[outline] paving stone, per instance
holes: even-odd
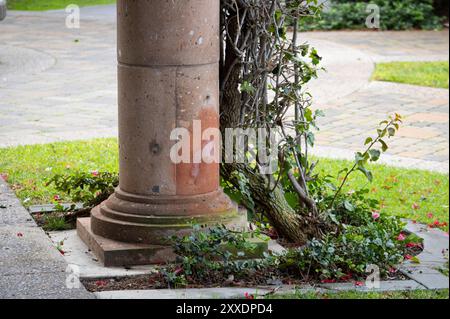
[[[37,273],[53,271],[65,271],[67,266],[62,258],[60,258],[60,254],[42,230],[37,227],[11,226],[0,227],[0,275],[12,275],[24,273]]]
[[[433,258],[445,264],[446,259],[442,253],[449,250],[449,238],[447,233],[439,229],[430,228],[425,225],[419,223],[415,223],[408,221],[406,229],[411,232],[423,239],[424,249],[423,256],[428,256],[433,256]],[[426,257],[426,260],[430,260],[430,258]],[[423,255],[422,254],[418,256],[420,257]]]
[[[441,123],[447,123],[449,122],[448,113],[440,113],[431,112],[427,113],[417,113],[410,116],[405,119],[407,123],[412,122],[420,122]]]
[[[408,271],[404,271],[403,273],[413,280],[419,283],[428,289],[449,289],[449,278],[438,271],[437,270],[433,272],[429,268],[426,272],[419,270],[419,268]]]
[[[54,232],[50,232],[50,237],[54,244],[63,243],[62,247],[65,253],[64,258],[67,264],[78,267],[76,268],[81,279],[103,278],[121,277],[150,274],[156,271],[157,267],[153,266],[136,266],[124,268],[125,267],[104,267],[79,237],[76,230],[68,230],[70,231]]]
[[[32,274],[0,275],[0,299],[92,299],[96,297],[93,294],[87,293],[84,287],[69,289],[66,285],[67,274],[63,272],[51,272],[47,273]]]
[[[338,283],[320,284],[319,287],[335,291],[350,291],[373,292],[398,291],[417,290],[421,290],[426,288],[417,282],[413,280],[406,280],[404,281],[401,280],[397,281],[380,281],[380,288],[369,288],[365,285],[361,286],[357,286],[353,283]]]
[[[413,262],[406,262],[399,267],[400,270],[411,279],[416,281],[424,286],[428,289],[449,289],[449,278],[441,273],[438,269],[443,268],[448,260],[445,256],[444,253],[448,254],[449,245],[448,236],[446,233],[439,229],[430,229],[425,225],[419,224],[415,224],[409,221],[406,228],[409,231],[415,234],[423,239],[424,251],[416,257],[420,261],[419,265]]]
[[[252,295],[261,296],[271,292],[271,290],[248,288],[210,288],[208,289],[185,289],[163,290],[135,290],[119,291],[97,292],[95,294],[98,299],[244,299],[246,293]]]

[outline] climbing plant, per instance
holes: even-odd
[[[276,151],[277,169],[273,174],[266,174],[259,160],[267,149],[256,146],[247,150],[256,161],[244,163],[236,162],[222,164],[222,176],[228,185],[243,194],[244,202],[250,210],[259,213],[272,224],[280,235],[289,240],[303,244],[312,238],[319,238],[332,227],[328,221],[328,212],[340,203],[340,194],[350,174],[361,171],[369,180],[373,177],[365,164],[377,160],[388,147],[385,139],[395,135],[402,118],[398,114],[381,123],[376,138],[370,137],[366,140],[367,149],[356,154],[354,166],[343,172],[344,178],[341,185],[335,185],[318,177],[313,170],[317,164],[309,158],[310,148],[315,145],[315,134],[318,129],[317,120],[324,112],[312,109],[312,98],[306,89],[306,84],[318,74],[321,58],[317,50],[303,41],[297,30],[300,21],[319,13],[323,7],[315,0],[221,0],[222,51],[220,75],[221,95],[221,129],[226,137],[226,128],[257,128],[267,130],[266,137],[275,130],[281,138]],[[326,190],[324,185],[328,185],[330,189]],[[335,193],[330,196],[328,191]]]

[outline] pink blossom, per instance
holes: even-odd
[[[60,201],[61,199],[62,198],[58,195],[56,195],[52,198],[56,201]]]
[[[380,217],[380,213],[377,212],[373,212],[372,214],[372,218],[375,220],[379,219]]]
[[[96,170],[91,172],[92,176],[97,177],[99,176],[99,172]]]
[[[406,237],[405,235],[401,233],[401,234],[398,235],[397,240],[399,241],[403,241],[407,238]]]
[[[435,216],[431,213],[428,213],[427,216],[430,220],[431,219]]]

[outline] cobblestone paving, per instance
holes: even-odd
[[[65,24],[65,16],[60,14],[28,13],[11,12],[7,19],[0,24],[0,64],[0,96],[0,146],[37,143],[107,136],[115,136],[117,132],[117,102],[115,32],[115,24],[110,20],[82,20],[80,29],[66,29]],[[33,51],[36,57],[23,68],[23,59],[16,59],[20,52],[22,56],[30,56]],[[41,63],[50,59],[53,63]]]
[[[66,29],[65,16],[61,12],[41,13],[12,12],[0,25],[0,147],[4,146],[90,138],[117,135],[116,35],[113,7],[103,7],[107,9],[85,9],[80,30]],[[449,31],[435,32],[314,32],[302,34],[302,38],[317,46],[324,59],[325,72],[311,84],[311,90],[316,100],[316,107],[325,110],[327,115],[321,122],[322,130],[318,136],[317,154],[343,158],[352,158],[354,150],[359,150],[365,137],[373,132],[374,126],[392,112],[397,112],[405,116],[406,120],[398,138],[394,139],[385,161],[391,164],[432,169],[448,172],[449,154],[448,148],[449,132],[448,123],[449,103],[448,90],[427,88],[369,81],[375,61],[448,60]]]
[[[318,135],[317,144],[321,146],[315,151],[319,155],[331,156],[339,158],[352,158],[354,151],[361,150],[366,137],[375,133],[376,125],[394,112],[401,114],[404,118],[404,123],[398,135],[391,142],[391,147],[383,161],[389,164],[448,172],[449,160],[449,90],[382,82],[358,81],[360,87],[353,92],[337,98],[332,98],[323,94],[316,94],[316,107],[324,110],[327,116],[320,120],[321,131]],[[354,86],[353,79],[359,79],[361,72],[365,75],[372,72],[376,62],[393,61],[424,61],[449,59],[449,34],[447,30],[440,32],[338,32],[329,33],[321,32],[307,33],[303,35],[311,44],[319,43],[319,49],[324,46],[323,40],[341,44],[358,51],[364,56],[365,60],[356,54],[347,58],[347,63],[343,64],[334,63],[328,66],[333,74],[343,74],[350,69],[355,73],[357,77],[335,77]],[[313,84],[312,91],[323,89],[327,91],[320,77]],[[330,51],[324,50],[325,60]],[[326,74],[322,74],[326,78],[330,77]]]

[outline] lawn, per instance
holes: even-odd
[[[393,82],[416,85],[429,87],[444,88],[449,88],[449,61],[443,61],[441,62],[399,62],[381,63],[376,65],[376,69],[373,76],[372,80]]]
[[[56,194],[66,201],[65,194],[57,194],[53,187],[45,187],[45,181],[55,174],[67,173],[73,170],[118,172],[118,156],[116,139],[96,139],[89,141],[66,142],[42,145],[24,146],[0,149],[0,174],[7,175],[8,180],[26,207],[35,204],[50,203]],[[436,221],[449,223],[449,174],[432,173],[427,171],[403,169],[381,165],[375,165],[371,167],[374,174],[374,183],[368,183],[364,176],[358,172],[350,178],[348,190],[366,188],[370,190],[370,196],[382,201],[382,210],[387,213],[415,220],[428,224]],[[320,159],[318,167],[321,173],[335,175],[343,168],[350,165],[350,162],[327,159]],[[448,232],[448,226],[443,228]]]
[[[268,299],[449,299],[449,289],[443,290],[421,290],[397,292],[364,292],[350,291],[335,293],[322,293],[318,292],[300,293],[270,296]]]
[[[66,7],[71,4],[75,4],[81,6],[79,7],[85,6],[102,5],[107,4],[111,4],[116,2],[116,0],[7,0],[9,10],[23,10],[36,11],[51,10],[62,9]]]

